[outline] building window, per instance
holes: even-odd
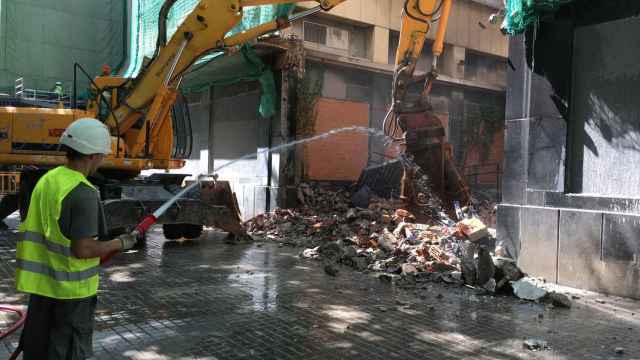
[[[327,32],[326,26],[313,23],[309,22],[304,22],[304,40],[307,41],[323,45],[326,45],[327,39]]]
[[[349,31],[335,27],[308,22],[304,22],[304,40],[340,50],[349,50]]]

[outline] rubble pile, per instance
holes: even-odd
[[[298,191],[299,209],[278,209],[272,213],[260,215],[246,223],[248,232],[255,240],[270,240],[286,245],[304,248],[299,255],[304,258],[322,260],[325,272],[328,276],[338,276],[340,264],[362,271],[378,272],[381,279],[390,280],[401,286],[411,286],[424,281],[433,281],[470,286],[492,292],[509,292],[528,300],[541,300],[545,298],[561,307],[571,307],[561,296],[548,297],[547,291],[528,280],[513,260],[505,256],[500,245],[496,244],[495,231],[487,227],[477,216],[474,209],[466,208],[458,209],[459,221],[455,222],[442,210],[436,198],[424,195],[424,190],[417,186],[423,201],[414,213],[402,208],[399,201],[379,198],[372,194],[368,194],[367,208],[354,207],[351,193],[343,189],[334,190],[302,184]]]

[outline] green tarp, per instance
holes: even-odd
[[[576,0],[507,0],[505,10],[505,18],[501,28],[502,31],[510,35],[516,35],[525,31],[528,26],[539,21],[540,17],[554,12],[562,5],[572,2]]]

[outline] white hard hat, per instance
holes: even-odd
[[[111,154],[111,138],[109,130],[105,124],[93,118],[82,118],[75,121],[69,125],[60,138],[60,143],[67,146],[80,153],[85,155],[96,154]]]

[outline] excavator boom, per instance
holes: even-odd
[[[150,156],[154,159],[169,159],[171,152],[171,131],[169,110],[175,101],[182,77],[192,64],[205,55],[214,52],[224,52],[233,47],[244,44],[262,35],[288,27],[291,19],[282,17],[231,36],[225,35],[242,20],[244,7],[251,6],[296,3],[302,1],[260,0],[201,0],[184,20],[167,43],[163,32],[166,28],[163,22],[174,0],[167,0],[161,10],[160,17],[159,38],[154,56],[142,70],[138,76],[120,90],[122,99],[113,109],[107,120],[108,124],[118,136],[124,137],[127,152],[131,157]],[[317,0],[318,6],[310,11],[305,12],[305,16],[320,11],[327,11],[346,0]]]
[[[438,75],[438,59],[443,54],[445,36],[453,0],[403,0],[403,12],[399,44],[396,54],[394,75],[392,86],[392,103],[383,123],[384,133],[393,138],[404,152],[401,156],[406,158],[407,153],[413,160],[404,169],[401,188],[401,197],[409,207],[417,206],[416,195],[413,191],[412,184],[415,169],[411,164],[417,164],[429,176],[435,191],[449,204],[452,199],[466,204],[470,198],[468,188],[453,162],[451,145],[446,142],[444,126],[433,111],[428,99],[433,83]],[[425,76],[415,77],[416,66],[424,48],[424,44],[428,33],[437,24],[437,28],[432,47],[433,62]],[[409,94],[409,87],[420,80],[424,81],[421,92],[417,97]]]

